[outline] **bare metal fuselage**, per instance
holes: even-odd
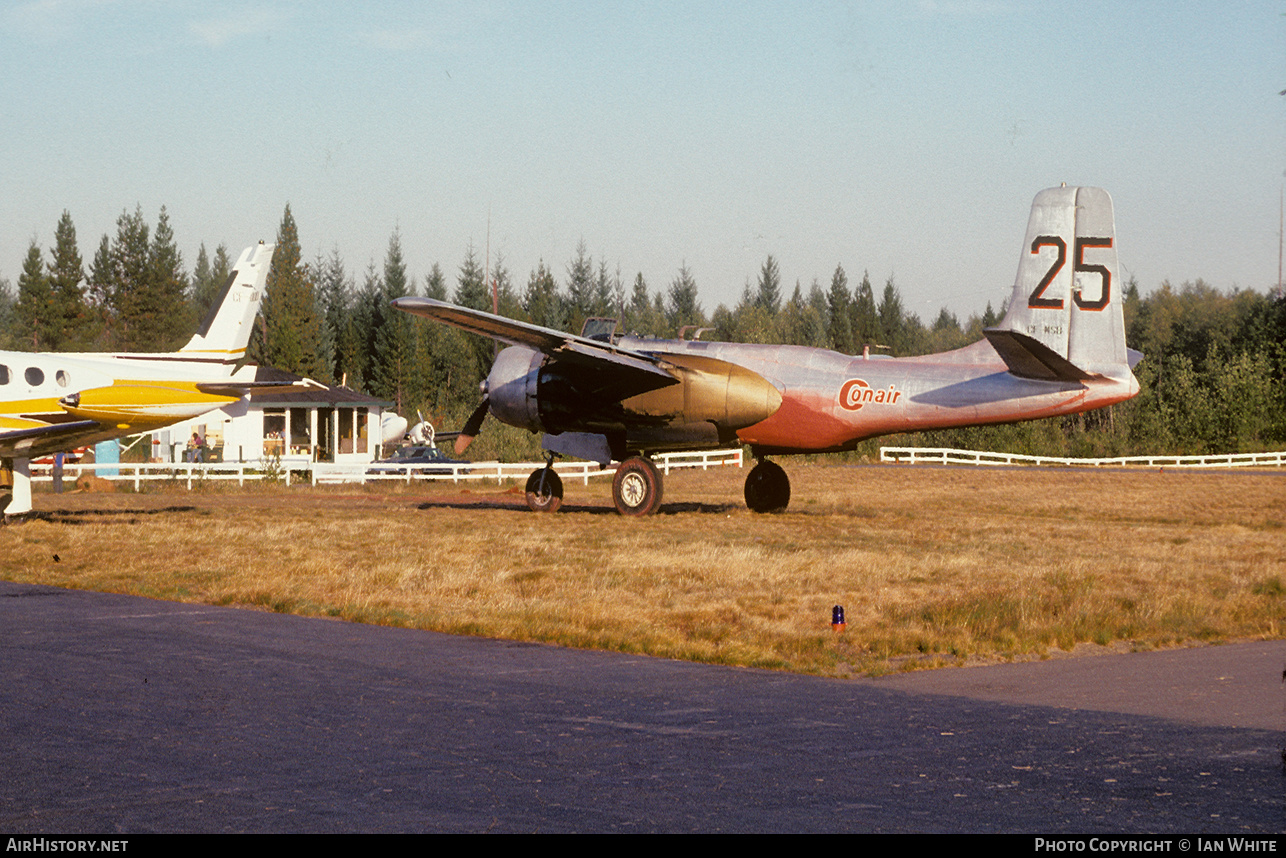
[[[811,347],[690,341],[657,341],[626,337],[617,344],[624,349],[653,355],[680,370],[684,382],[620,399],[567,387],[555,360],[522,345],[505,349],[489,380],[493,410],[501,420],[539,432],[600,432],[630,451],[659,452],[731,443],[751,445],[758,454],[849,450],[862,439],[891,433],[1018,421],[1075,413],[1120,402],[1138,393],[1138,383],[1127,369],[1125,379],[1098,375],[1082,381],[1051,381],[1020,378],[1012,373],[987,340],[952,352],[905,358],[851,356]]]

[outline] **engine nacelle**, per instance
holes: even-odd
[[[487,379],[491,413],[505,423],[541,433],[588,432],[612,436],[614,444],[631,448],[699,446],[734,440],[736,431],[768,418],[781,406],[781,392],[763,376],[743,367],[709,357],[678,353],[659,354],[660,364],[675,379],[675,383],[623,398],[619,377],[614,385],[608,372],[601,378],[582,372],[564,372],[557,359],[521,345],[504,349],[498,356]]]
[[[493,416],[505,423],[534,432],[546,431],[540,421],[537,396],[540,370],[545,358],[541,352],[521,346],[511,346],[502,350],[494,362],[487,379],[489,408]]]

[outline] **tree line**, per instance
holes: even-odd
[[[928,325],[907,309],[892,277],[877,290],[866,272],[854,282],[839,264],[827,282],[783,288],[778,261],[769,254],[753,283],[748,278],[737,304],[704,311],[692,272],[683,264],[667,285],[653,290],[639,271],[629,280],[603,259],[595,261],[582,241],[559,273],[543,261],[519,284],[500,257],[488,267],[471,245],[451,276],[435,262],[419,282],[407,270],[398,230],[392,233],[381,266],[373,261],[358,275],[337,252],[302,260],[297,225],[288,205],[279,226],[265,299],[249,351],[252,361],[387,399],[408,418],[422,412],[440,426],[456,427],[478,402],[478,387],[495,355],[493,343],[391,309],[392,299],[415,293],[490,312],[513,318],[574,333],[589,316],[616,316],[623,331],[647,337],[674,337],[683,329],[711,340],[808,345],[857,355],[865,348],[900,357],[942,351],[972,343],[1005,313],[990,306],[962,322],[944,307]],[[1123,292],[1128,344],[1146,356],[1136,368],[1143,392],[1131,401],[1098,412],[1014,425],[938,431],[865,443],[857,453],[873,453],[881,443],[966,447],[1052,455],[1186,454],[1264,450],[1286,442],[1286,300],[1250,290],[1221,291],[1200,280],[1175,286],[1166,281],[1145,297],[1132,279]],[[217,296],[234,263],[222,244],[210,255],[202,244],[191,272],[187,272],[164,207],[151,228],[140,210],[121,212],[114,237],[104,234],[87,268],[82,261],[71,216],[64,211],[47,254],[32,240],[15,290],[0,279],[0,346],[29,351],[166,351],[185,342]],[[491,427],[498,439],[477,452],[530,454],[535,442],[525,434]]]

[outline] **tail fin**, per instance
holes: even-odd
[[[198,331],[179,353],[224,364],[230,369],[244,356],[264,292],[274,245],[261,243],[243,251],[216,301]]]
[[[1107,192],[1099,188],[1061,187],[1040,191],[1033,203],[1013,294],[1005,319],[995,328],[985,330],[985,335],[1015,375],[1031,378],[1068,381],[1083,380],[1099,375],[1128,379],[1130,371],[1126,347],[1112,201]]]

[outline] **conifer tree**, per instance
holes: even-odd
[[[860,348],[882,344],[879,326],[879,320],[868,271],[864,272],[862,280],[854,291],[854,300],[851,308],[852,330],[855,348]]]
[[[578,242],[575,258],[568,263],[567,299],[572,323],[579,331],[579,325],[586,317],[594,315],[596,287],[592,260],[588,255],[585,242],[583,238]]]
[[[448,292],[446,287],[445,278],[439,265],[436,261],[431,268],[430,272],[425,282],[425,293],[427,297],[437,300],[445,301],[448,297]]]
[[[521,319],[525,318],[519,298],[514,287],[510,273],[507,268],[503,255],[497,253],[496,260],[492,267],[492,279],[496,293],[499,315],[510,318]]]
[[[882,298],[878,307],[878,317],[882,341],[892,349],[895,355],[906,355],[907,351],[903,305],[899,291],[891,276],[886,282]]]
[[[89,346],[94,337],[84,293],[81,283],[86,278],[78,248],[75,229],[68,211],[64,210],[56,229],[54,246],[48,266],[48,277],[52,300],[49,337],[44,349],[54,351],[83,349]]]
[[[54,307],[53,293],[46,275],[40,246],[32,239],[18,281],[18,295],[15,310],[16,325],[20,347],[30,351],[46,350],[53,329]]]
[[[330,375],[320,359],[321,321],[318,315],[314,287],[306,266],[302,264],[296,224],[288,203],[278,233],[265,288],[261,350],[262,360],[271,366],[306,377],[316,378]]]
[[[87,277],[87,299],[94,324],[97,340],[101,348],[105,350],[111,347],[114,335],[113,326],[114,315],[112,294],[115,278],[110,239],[104,234],[90,266]]]
[[[14,325],[14,312],[15,300],[9,282],[6,278],[0,277],[0,349],[9,350],[15,350]]]
[[[622,327],[625,332],[638,334],[644,336],[662,336],[664,329],[664,319],[656,313],[643,273],[638,271],[633,286],[630,300],[625,309]]]
[[[146,314],[150,329],[141,336],[147,341],[146,351],[168,351],[178,348],[189,338],[195,325],[194,314],[187,299],[188,285],[180,253],[177,248],[166,208],[162,206],[148,253],[149,275],[145,280]]]
[[[335,383],[346,382],[346,374],[352,370],[353,354],[356,349],[356,340],[351,311],[353,285],[336,246],[328,259],[318,258],[314,266],[314,279],[316,284],[319,312],[322,322],[322,351],[330,376],[329,381]]]
[[[372,356],[373,394],[393,401],[398,411],[402,412],[411,401],[412,359],[414,350],[412,317],[392,307],[390,301],[408,295],[412,291],[400,245],[400,234],[396,229],[390,238],[383,271],[381,297],[376,313],[375,352]]]
[[[347,368],[349,388],[368,393],[372,390],[373,378],[372,364],[375,351],[375,339],[383,294],[381,277],[372,259],[368,264],[361,287],[355,292],[351,310],[352,336],[356,345],[352,364]]]
[[[761,269],[756,300],[757,305],[774,317],[780,310],[780,277],[777,262],[770,253]]]
[[[669,288],[667,295],[666,323],[669,328],[668,334],[675,337],[681,327],[691,325],[704,325],[706,321],[704,314],[697,300],[697,285],[690,271],[684,262]]]
[[[837,264],[827,296],[829,346],[833,349],[849,355],[854,352],[851,318],[851,310],[852,298],[849,290],[847,276],[842,266]]]
[[[555,281],[548,267],[540,260],[537,269],[531,272],[523,297],[523,307],[527,315],[534,324],[560,330],[564,329],[564,321],[560,298]]]
[[[139,205],[133,214],[122,212],[117,221],[117,235],[110,252],[111,265],[107,286],[107,311],[112,348],[127,351],[147,351],[154,331],[153,318],[155,308],[150,300],[149,281],[151,276],[149,230]]]
[[[454,304],[491,313],[492,307],[492,297],[485,280],[485,275],[471,242],[467,249],[465,260],[461,264],[457,278],[457,285],[454,295]]]

